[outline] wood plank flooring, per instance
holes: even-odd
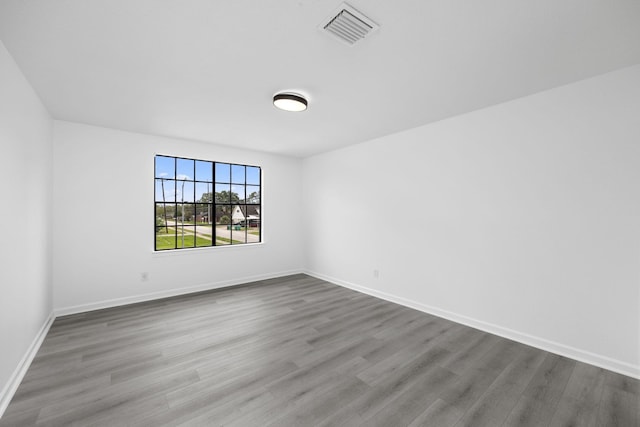
[[[297,275],[225,289],[57,318],[3,417],[0,426],[340,426],[598,426],[640,426],[640,381],[517,343],[302,275]]]

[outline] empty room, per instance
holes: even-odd
[[[470,426],[640,426],[640,0],[533,1],[341,0],[0,0],[0,157],[2,165],[0,272],[0,426]]]

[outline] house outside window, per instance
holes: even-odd
[[[261,168],[257,166],[244,165],[161,155],[155,155],[155,198],[154,202],[155,230],[154,247],[156,251],[258,243],[262,241],[261,216]]]

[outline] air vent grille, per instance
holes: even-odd
[[[348,45],[352,45],[361,40],[378,28],[377,24],[347,4],[345,3],[338,9],[337,13],[333,14],[322,27],[326,31]]]

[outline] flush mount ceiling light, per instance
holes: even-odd
[[[307,109],[308,102],[303,96],[298,94],[292,93],[279,93],[273,96],[273,102],[274,106],[282,110],[296,112],[303,111]]]

